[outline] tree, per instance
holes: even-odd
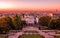
[[[13,25],[11,18],[9,16],[5,16],[5,17],[0,18],[0,30],[3,31],[7,31],[13,28],[14,28]]]
[[[14,31],[15,27],[13,24],[12,19],[13,18],[11,18],[8,16],[6,16],[5,19],[7,21],[7,25],[8,23],[12,30],[13,29]]]
[[[22,20],[21,23],[22,27],[26,27],[27,25],[26,21]]]
[[[52,29],[56,29],[54,30],[59,29],[60,29],[60,19],[59,18],[57,19],[52,19],[49,24],[49,28]]]
[[[40,17],[38,23],[43,26],[48,26],[49,22],[50,22],[51,18],[50,16],[42,16],[44,17]]]
[[[12,17],[13,24],[15,25],[16,30],[19,30],[20,29],[22,25],[21,24],[21,17],[16,14],[16,15]]]

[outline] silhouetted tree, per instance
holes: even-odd
[[[21,26],[21,17],[16,14],[16,16],[13,16],[12,19],[13,23],[15,26],[15,27],[17,30],[21,28],[22,24]]]
[[[52,19],[50,23],[49,24],[49,28],[52,29],[60,29],[60,19],[59,18],[57,19]]]
[[[11,18],[7,16],[0,18],[0,30],[3,31],[8,31],[12,29],[14,29],[14,28]]]
[[[44,17],[40,17],[38,23],[43,26],[48,26],[49,22],[50,22],[51,18],[50,16],[42,16]]]
[[[26,27],[27,25],[26,21],[22,20],[21,23],[22,27]]]

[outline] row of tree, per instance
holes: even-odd
[[[21,17],[17,15],[10,17],[9,16],[1,17],[0,20],[0,32],[4,32],[5,30],[5,32],[11,30],[20,30],[27,25],[26,22],[27,21],[22,21]],[[60,18],[53,19],[49,16],[42,16],[44,17],[40,17],[38,23],[43,26],[46,26],[50,29],[55,29],[60,30]]]
[[[49,28],[47,29],[51,29],[54,30],[52,29],[59,30],[60,30],[60,18],[52,18],[49,16],[44,16],[39,18],[39,22],[38,23],[43,26],[47,26]]]
[[[9,31],[10,30],[20,30],[24,27],[22,26],[26,26],[26,22],[21,20],[21,17],[17,15],[10,17],[9,16],[5,16],[0,18],[0,33]]]

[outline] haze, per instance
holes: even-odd
[[[55,10],[56,9],[60,10],[60,0],[0,0],[0,9],[11,9],[9,10],[14,9],[28,10],[28,9],[31,10],[35,10],[46,9],[50,9]]]

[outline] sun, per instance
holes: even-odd
[[[4,2],[0,2],[0,9],[5,9],[13,7],[12,6],[12,4]]]

